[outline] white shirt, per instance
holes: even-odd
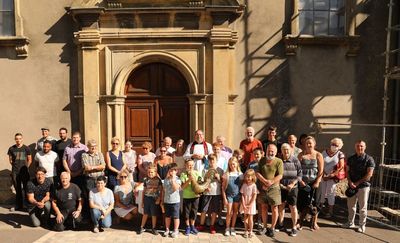
[[[194,154],[204,155],[207,158],[208,155],[212,153],[212,148],[211,144],[207,143],[206,144],[208,152],[208,154],[205,154],[203,143],[199,144],[195,144],[193,149],[193,153],[190,153],[190,149],[193,143],[193,142],[189,144],[183,156],[186,159],[191,159],[191,156]],[[202,160],[197,159],[193,159],[194,163],[194,169],[202,173],[204,169],[204,164]]]
[[[36,160],[39,164],[39,166],[43,167],[46,169],[47,173],[46,172],[46,177],[53,177],[57,175],[56,166],[56,164],[59,160],[57,153],[54,153],[56,152],[50,150],[49,152],[45,154],[43,151],[40,151],[36,153],[35,158],[35,162]]]

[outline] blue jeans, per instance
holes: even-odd
[[[95,227],[98,227],[100,222],[102,228],[110,228],[110,227],[112,223],[111,213],[107,214],[104,219],[100,219],[101,215],[102,215],[100,210],[98,209],[92,209],[94,208],[90,209],[91,217],[93,223]]]

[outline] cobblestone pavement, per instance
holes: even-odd
[[[217,234],[201,233],[196,236],[192,235],[188,237],[181,233],[179,237],[174,239],[170,238],[164,238],[160,236],[155,236],[146,232],[141,235],[137,235],[130,224],[123,223],[111,229],[96,234],[89,231],[73,231],[55,232],[40,228],[36,228],[30,227],[27,213],[23,212],[9,212],[7,208],[0,207],[0,242],[4,243],[13,242],[24,243],[22,242],[52,243],[60,242],[65,243],[80,242],[78,243],[91,242],[109,242],[116,243],[120,242],[163,243],[178,243],[182,242],[197,243],[231,243],[249,242],[253,243],[266,242],[335,242],[400,242],[400,232],[390,229],[368,222],[366,233],[362,234],[358,233],[353,230],[340,228],[341,223],[345,222],[345,218],[336,215],[334,220],[329,220],[321,219],[319,224],[321,229],[315,232],[310,231],[308,227],[299,232],[298,237],[291,237],[286,233],[277,231],[275,239],[265,236],[259,236],[248,239],[243,238],[241,229],[237,229],[238,235],[226,237],[222,235],[222,230],[220,229]]]

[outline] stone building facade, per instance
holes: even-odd
[[[381,54],[385,49],[387,17],[387,1],[285,0],[280,1],[234,0],[175,1],[157,0],[81,0],[31,1],[11,0],[14,24],[0,36],[0,67],[3,94],[0,98],[3,114],[0,119],[0,130],[3,135],[0,149],[4,154],[0,167],[6,175],[10,167],[5,154],[16,132],[23,132],[26,144],[34,148],[42,126],[48,126],[55,137],[59,127],[67,127],[72,131],[81,130],[84,140],[96,138],[104,152],[108,149],[111,137],[116,136],[133,141],[138,150],[143,141],[150,141],[157,147],[164,136],[191,140],[195,129],[203,129],[209,142],[218,135],[224,135],[231,147],[236,148],[244,136],[244,127],[253,126],[259,138],[264,139],[268,125],[277,125],[279,135],[283,141],[290,134],[311,133],[317,137],[319,147],[324,148],[334,136],[344,138],[346,153],[352,153],[354,141],[361,138],[366,140],[371,154],[380,155],[381,128],[334,125],[317,127],[314,121],[346,123],[381,123],[382,117],[384,59]],[[398,80],[390,83],[388,123],[396,123],[397,106],[393,102],[399,95]],[[391,156],[398,156],[398,130],[389,129],[387,153]],[[395,37],[393,46],[399,45]]]

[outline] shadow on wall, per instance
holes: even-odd
[[[69,15],[65,13],[57,22],[48,29],[45,33],[49,37],[45,43],[59,43],[64,44],[61,52],[59,62],[67,64],[69,68],[69,91],[70,103],[64,106],[63,111],[70,111],[71,127],[71,131],[79,131],[79,118],[78,105],[76,99],[73,97],[78,94],[78,60],[76,48],[77,48],[73,41],[73,34],[76,30],[72,19]]]
[[[243,82],[245,87],[245,93],[244,104],[246,108],[246,119],[242,124],[246,126],[250,126],[255,123],[262,124],[260,130],[256,131],[256,135],[261,138],[265,135],[267,130],[270,125],[276,125],[280,135],[290,133],[293,129],[293,124],[294,120],[286,115],[294,105],[291,95],[290,75],[288,61],[286,60],[284,44],[280,41],[265,52],[260,58],[259,51],[269,45],[272,40],[276,39],[276,36],[281,34],[282,37],[289,33],[292,13],[292,0],[285,0],[285,7],[284,12],[285,16],[285,20],[281,28],[271,35],[263,42],[257,46],[251,46],[249,41],[253,33],[249,32],[251,21],[251,17],[252,13],[250,5],[250,1],[246,0],[244,3],[246,7],[242,19],[244,27],[244,33],[243,40],[245,53],[245,57],[243,61],[245,69],[245,78]],[[255,118],[255,114],[252,112],[251,99],[266,99],[266,107],[270,106],[271,114],[269,117]],[[261,71],[275,60],[281,60],[281,63],[267,75],[260,75]],[[253,69],[253,61],[258,61],[263,60],[262,64]],[[253,87],[250,86],[252,79],[262,79]]]
[[[330,139],[337,136],[349,141],[354,141],[353,136],[360,136],[379,137],[379,132],[369,135],[369,128],[360,128],[338,127],[325,130],[321,135],[313,124],[316,119],[347,122],[379,123],[382,117],[381,106],[381,92],[383,69],[382,58],[377,58],[384,49],[386,5],[370,1],[364,1],[355,7],[358,13],[368,13],[369,17],[357,28],[357,33],[361,34],[362,48],[358,57],[346,57],[346,49],[338,46],[300,46],[295,57],[289,57],[285,56],[284,44],[282,40],[260,55],[260,50],[266,49],[280,33],[283,37],[290,33],[290,29],[293,7],[291,0],[285,0],[284,11],[285,19],[281,28],[265,38],[265,41],[258,45],[253,44],[250,40],[251,36],[256,34],[250,32],[252,13],[256,8],[250,5],[255,2],[245,1],[246,7],[242,18],[244,32],[242,41],[244,45],[245,57],[243,61],[245,77],[243,84],[245,88],[245,95],[244,102],[246,113],[246,119],[242,124],[248,126],[256,124],[259,129],[256,133],[259,138],[264,139],[268,127],[275,124],[278,128],[278,135],[285,140],[288,134],[312,133],[317,134],[317,139],[321,139],[321,146],[324,147]],[[270,115],[265,117],[257,117],[251,104],[254,99],[265,99],[265,107],[271,110]],[[365,106],[372,107],[373,113],[366,112]],[[278,67],[272,66],[274,60],[280,60]],[[273,67],[274,67],[267,75],[263,74]],[[364,94],[372,93],[371,97]],[[345,104],[342,108],[339,104]],[[250,86],[257,81],[256,85]]]

